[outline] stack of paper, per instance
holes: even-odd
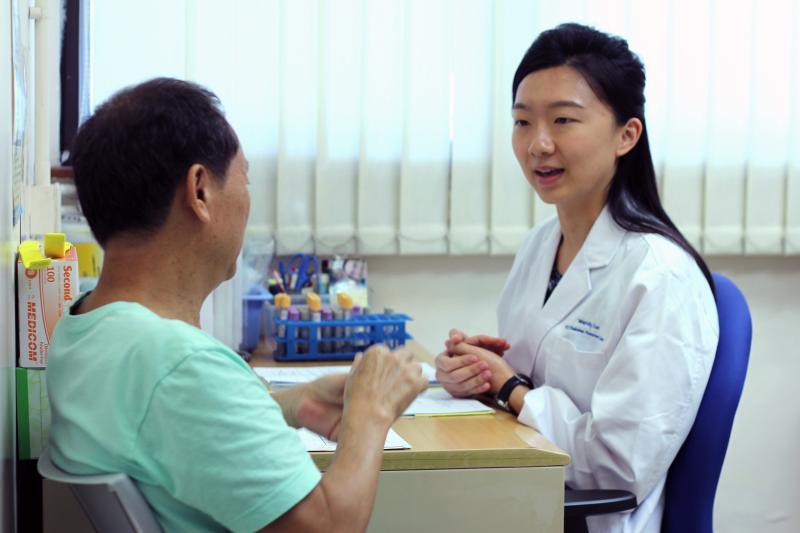
[[[271,390],[277,390],[303,383],[309,382],[326,375],[338,373],[348,373],[350,370],[350,366],[341,365],[337,366],[333,366],[273,367],[256,367],[255,372],[267,382]],[[423,373],[427,378],[430,384],[436,384],[435,370],[429,363],[421,363]]]
[[[440,416],[457,415],[480,414],[489,414],[493,413],[493,409],[474,399],[454,398],[447,391],[440,387],[435,387],[427,390],[416,398],[403,414],[405,416]]]
[[[419,396],[404,412],[404,416],[442,416],[453,415],[486,414],[492,413],[493,409],[476,400],[455,398],[446,391],[440,387],[432,387]],[[266,381],[271,390],[278,390],[314,380],[322,376],[334,373],[349,372],[350,366],[308,366],[304,367],[259,367],[255,369],[256,373]],[[435,384],[435,371],[432,366],[422,362],[423,372],[430,381]]]
[[[330,451],[335,451],[337,446],[336,442],[331,441],[305,428],[301,428],[297,430],[298,435],[305,446],[307,451],[311,452]],[[384,446],[384,450],[391,450],[410,449],[411,445],[392,429],[389,429]]]

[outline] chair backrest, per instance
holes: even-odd
[[[53,463],[48,448],[43,451],[37,463],[38,472],[46,479],[67,484],[75,495],[88,518],[99,533],[160,533],[162,530],[151,509],[130,478],[122,473],[83,476],[70,474],[62,470]]]
[[[746,300],[734,283],[718,273],[714,273],[716,303],[719,319],[719,342],[708,382],[693,426],[687,438],[669,469],[665,492],[665,507],[662,525],[662,533],[711,533],[713,529],[713,508],[714,498],[728,444],[734,417],[744,384],[751,344],[752,328],[750,313]]]

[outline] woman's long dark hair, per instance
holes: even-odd
[[[576,23],[566,23],[540,34],[525,54],[514,76],[511,101],[515,100],[518,86],[527,75],[540,70],[560,66],[569,66],[580,73],[600,100],[604,101],[613,111],[618,125],[624,125],[630,118],[637,117],[643,125],[641,137],[634,148],[618,160],[616,172],[609,187],[607,202],[611,215],[617,224],[628,231],[659,234],[673,241],[693,257],[703,273],[714,294],[714,283],[706,263],[677,228],[663,209],[658,194],[655,171],[650,150],[644,112],[645,73],[643,64],[629,48],[625,40]]]

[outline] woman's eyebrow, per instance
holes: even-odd
[[[562,107],[568,107],[581,109],[585,109],[585,107],[576,101],[568,100],[561,100],[550,103],[547,107],[551,109]]]
[[[581,109],[585,109],[585,106],[576,101],[570,100],[559,100],[550,103],[545,106],[549,109],[559,108],[563,107],[567,107]],[[531,106],[521,102],[518,102],[514,104],[512,109],[529,110]]]

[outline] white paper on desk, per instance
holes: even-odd
[[[407,416],[415,415],[418,416],[438,416],[476,414],[489,414],[493,412],[493,409],[476,400],[465,398],[455,398],[449,394],[446,390],[440,387],[435,387],[427,390],[418,396],[406,410],[402,415]]]
[[[277,385],[278,387],[287,386],[309,382],[326,375],[338,373],[346,373],[350,371],[350,366],[338,366],[332,365],[330,366],[276,367],[256,367],[255,372],[261,377],[267,381],[271,387]],[[436,383],[435,370],[429,363],[420,363],[424,374],[430,383]]]
[[[331,451],[335,451],[337,446],[336,442],[331,441],[305,428],[299,428],[297,431],[298,435],[305,446],[307,451],[312,452]],[[389,450],[410,449],[411,445],[392,429],[390,428],[384,444],[384,450]]]

